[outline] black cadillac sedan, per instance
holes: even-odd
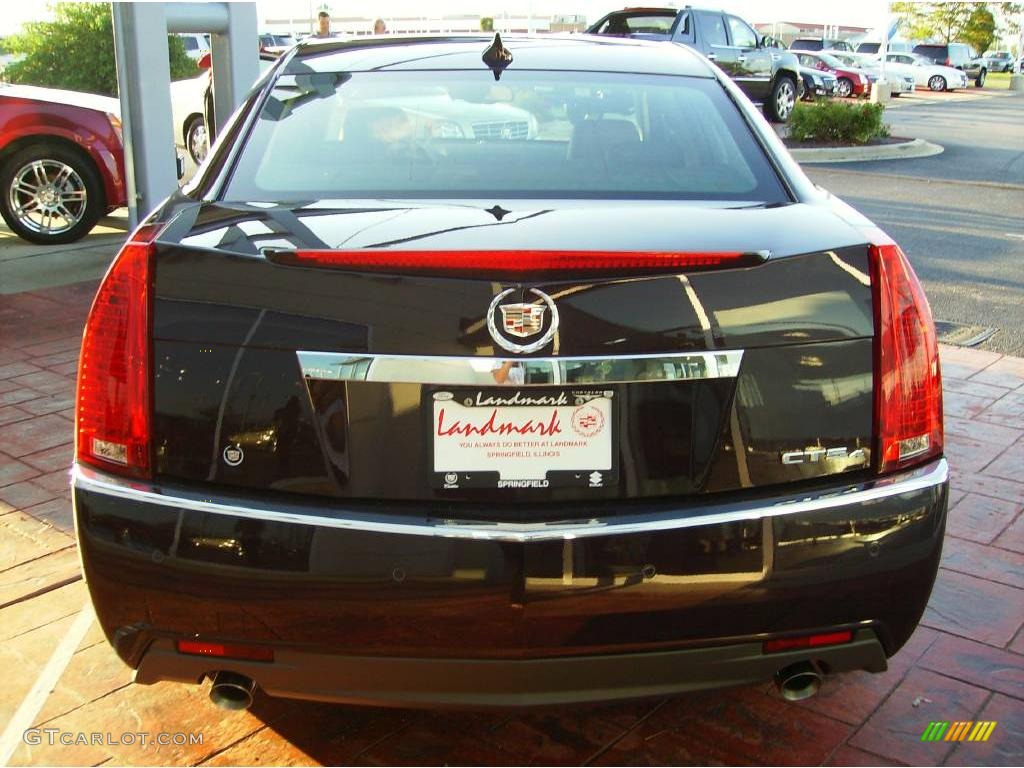
[[[99,622],[138,683],[212,680],[211,697],[225,707],[247,707],[257,687],[274,696],[406,706],[510,707],[629,698],[776,679],[788,699],[813,695],[825,673],[882,669],[914,631],[932,589],[944,533],[948,486],[936,337],[926,297],[900,248],[863,216],[811,184],[746,97],[700,54],[671,44],[600,37],[474,37],[305,42],[285,55],[246,98],[191,185],[169,199],[129,238],[100,286],[85,329],[78,382],[74,503],[83,566]]]

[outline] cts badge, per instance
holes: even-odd
[[[558,312],[553,300],[548,295],[537,289],[531,289],[527,291],[537,297],[533,302],[527,301],[518,302],[506,301],[517,289],[511,288],[503,291],[494,297],[487,311],[487,327],[496,344],[506,350],[519,353],[527,353],[539,350],[551,340],[558,329],[559,319]],[[529,343],[520,343],[515,339],[528,339],[538,337]],[[496,318],[500,310],[500,323]]]
[[[783,464],[789,465],[793,464],[812,463],[824,460],[849,459],[852,463],[866,462],[867,458],[865,451],[859,447],[851,451],[846,447],[840,447],[834,448],[812,447],[804,450],[791,451],[782,453],[781,460]]]

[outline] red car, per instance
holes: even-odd
[[[847,65],[834,56],[824,52],[812,52],[798,51],[797,55],[801,65],[833,74],[837,80],[835,95],[842,97],[867,97],[870,93],[871,80],[868,74],[862,70]]]
[[[72,242],[86,235],[103,215],[126,204],[126,189],[119,101],[115,99],[91,94],[28,86],[0,84],[0,214],[12,230],[24,239],[37,243],[54,244]]]

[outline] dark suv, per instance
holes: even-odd
[[[987,67],[984,61],[968,44],[955,42],[946,44],[920,44],[914,47],[913,52],[930,59],[937,64],[956,68],[965,72],[969,79],[973,79],[977,87],[983,87],[987,74]]]
[[[797,38],[789,46],[790,50],[814,51],[831,50],[854,52],[854,48],[847,42],[843,40],[822,38]]]
[[[718,10],[687,7],[681,10],[666,8],[632,8],[607,14],[586,31],[591,34],[669,41],[684,44],[697,50],[715,63],[756,103],[762,104],[767,117],[774,122],[787,122],[802,89],[798,62],[794,54],[764,45],[764,41],[747,22],[737,16]]]

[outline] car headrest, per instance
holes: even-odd
[[[382,134],[382,128],[408,121],[408,117],[404,111],[396,107],[368,107],[351,110],[346,114],[343,126],[343,134],[345,143],[362,144],[369,144],[384,141]]]
[[[604,119],[600,120],[586,120],[576,123],[569,147],[569,159],[584,159],[608,156],[623,148],[630,148],[640,144],[640,135],[635,125],[627,120],[613,119]]]

